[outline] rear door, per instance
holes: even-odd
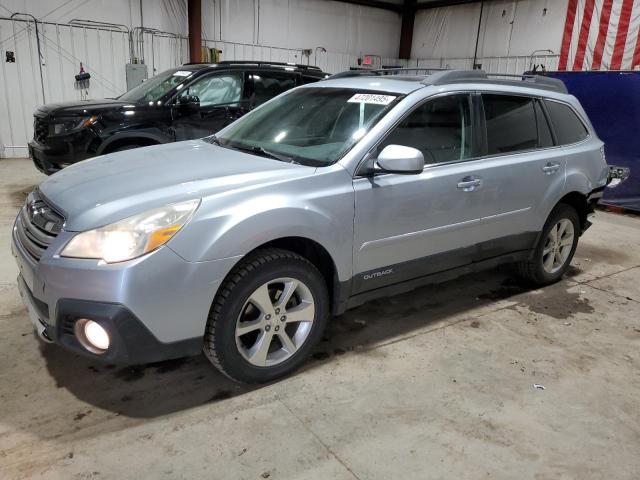
[[[545,108],[539,99],[533,97],[498,93],[481,93],[479,106],[484,125],[486,157],[483,161],[483,171],[484,185],[482,215],[482,228],[485,241],[480,246],[479,259],[488,258],[509,252],[531,248],[551,209],[562,193],[566,174],[566,158],[563,149],[555,147]]]
[[[248,72],[248,77],[247,94],[249,101],[249,105],[251,109],[256,107],[276,96],[298,85],[299,81],[299,74],[289,71],[265,71],[257,70]]]
[[[354,294],[471,263],[475,258],[476,245],[481,239],[480,224],[483,186],[481,177],[482,161],[475,161],[475,125],[470,93],[453,93],[430,98],[413,109],[387,136],[376,149],[374,156],[388,145],[402,145],[419,149],[425,157],[425,170],[419,175],[382,174],[354,179],[355,200],[354,251]]]

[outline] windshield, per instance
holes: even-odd
[[[140,102],[155,102],[163,97],[176,86],[183,82],[196,72],[186,70],[172,69],[163,72],[147,80],[120,96],[119,100],[137,103]]]
[[[302,88],[281,96],[262,107],[246,115],[216,136],[215,140],[224,147],[249,150],[254,153],[309,165],[324,166],[335,162],[360,140],[373,125],[393,106],[400,96],[395,94],[381,94],[373,92],[339,88]]]

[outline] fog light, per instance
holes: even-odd
[[[84,348],[95,354],[102,354],[109,348],[110,342],[110,338],[108,332],[99,324],[93,320],[85,319],[80,319],[75,322],[75,333],[78,340]]]

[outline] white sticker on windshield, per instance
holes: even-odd
[[[191,75],[194,72],[188,71],[177,71],[172,75],[175,76],[186,77]]]
[[[363,93],[359,93],[352,96],[348,101],[350,103],[363,103],[368,104],[387,105],[391,103],[397,97],[393,96],[375,94]]]

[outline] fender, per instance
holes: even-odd
[[[158,144],[170,143],[173,139],[167,137],[159,133],[137,130],[125,130],[113,134],[106,139],[97,149],[96,155],[100,155],[104,154],[114,142],[119,142],[124,139],[129,139],[133,140],[138,139],[143,139],[150,140]]]
[[[269,242],[286,237],[299,237],[311,240],[324,247],[334,261],[340,281],[347,281],[352,275],[352,255],[354,204],[354,193],[351,179],[340,166],[332,166],[320,173],[303,178],[297,177],[295,182],[267,183],[258,187],[241,188],[204,198],[197,213],[188,225],[189,235],[176,235],[168,244],[176,253],[189,261],[206,261],[245,255],[256,248]]]
[[[168,244],[177,254],[190,261],[200,261],[243,256],[264,244],[286,237],[298,237],[311,240],[322,246],[330,255],[336,267],[340,282],[348,280],[352,274],[352,253],[351,244],[353,236],[353,223],[351,219],[345,224],[313,207],[301,207],[285,206],[257,211],[256,207],[262,201],[264,206],[264,198],[249,202],[251,206],[245,204],[239,210],[251,213],[243,215],[225,216],[209,219],[203,219],[188,226],[192,232],[189,238],[200,238],[199,242],[186,241],[179,234]],[[200,231],[195,236],[193,229]]]

